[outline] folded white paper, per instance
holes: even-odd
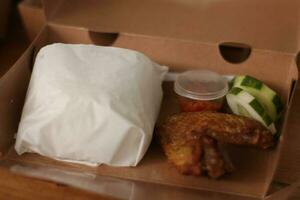
[[[99,165],[103,163],[113,166],[136,166],[145,153],[151,141],[155,122],[158,115],[162,98],[162,82],[168,68],[158,65],[141,53],[132,50],[110,47],[103,47],[90,45],[52,44],[41,49],[36,58],[17,135],[15,148],[18,154],[26,152],[33,152],[56,159],[61,160],[92,165]]]

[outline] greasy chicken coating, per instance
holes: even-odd
[[[188,113],[184,113],[176,114],[168,118],[165,124],[160,127],[158,132],[163,149],[168,158],[182,174],[201,175],[203,166],[209,164],[207,160],[208,156],[202,163],[203,152],[206,148],[203,148],[203,141],[202,137],[207,136],[224,143],[255,146],[264,149],[274,145],[272,134],[265,127],[258,122],[252,119],[244,117],[229,114],[209,112],[192,112]],[[217,162],[220,162],[221,157],[219,157]],[[219,171],[223,170],[219,166]],[[218,151],[214,148],[216,152]]]
[[[218,147],[218,142],[214,139],[208,136],[203,136],[202,138],[203,152],[202,167],[203,171],[206,171],[209,176],[213,178],[217,178],[225,174],[226,173],[231,172],[233,171],[233,167],[231,162],[230,161],[225,159],[223,155],[225,153],[220,151],[222,150]]]

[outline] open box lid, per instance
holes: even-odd
[[[287,66],[293,58],[298,49],[298,20],[297,16],[298,4],[296,0],[285,1],[275,0],[244,2],[236,0],[204,0],[200,1],[184,0],[150,0],[143,2],[136,0],[88,0],[84,1],[76,0],[69,1],[65,0],[44,0],[48,24],[72,26],[65,38],[75,34],[78,40],[82,35],[77,32],[89,30],[97,32],[120,33],[126,33],[124,38],[133,36],[129,34],[175,38],[180,43],[186,43],[186,41],[197,41],[195,46],[193,46],[194,52],[190,53],[190,49],[185,44],[176,46],[185,48],[171,48],[177,51],[173,55],[179,57],[182,49],[188,51],[188,55],[206,50],[201,53],[210,61],[203,64],[218,64],[222,62],[214,56],[208,57],[210,49],[206,51],[207,47],[214,47],[223,42],[233,42],[247,44],[256,49],[264,49],[263,51],[253,52],[252,57],[257,58],[263,54],[263,59],[245,62],[239,67],[241,71],[252,64],[261,67],[274,67],[273,71],[280,69],[276,74],[278,78],[285,69],[291,70]],[[1,127],[5,134],[11,134],[15,129],[16,119],[18,119],[23,102],[19,103],[19,107],[14,106],[11,102],[15,103],[24,97],[30,74],[32,56],[37,46],[46,45],[45,39],[47,34],[51,35],[47,26],[44,31],[40,34],[14,67],[2,80],[0,86],[9,90],[3,90],[0,94],[4,110],[1,115],[2,119],[9,119],[7,123]],[[140,47],[152,44],[151,49],[155,49],[155,53],[168,52],[169,48],[162,48],[160,52],[155,48],[157,44],[161,47],[167,46],[168,41],[162,41],[158,43],[143,43],[153,37],[144,37],[140,42]],[[268,173],[268,179],[261,179],[257,187],[269,185],[276,167],[275,164]],[[236,67],[229,63],[222,63],[221,67]],[[276,154],[272,160],[277,160],[279,149],[277,147]],[[286,82],[292,80],[296,75],[292,74]],[[67,28],[62,26],[55,26],[56,30],[62,28]],[[200,57],[192,57],[195,63]],[[266,196],[260,192],[256,196]],[[269,52],[276,56],[267,56]],[[262,72],[260,68],[256,73]],[[286,92],[289,88],[284,88]],[[187,56],[190,61],[191,57]]]
[[[232,42],[246,44],[253,48],[271,50],[292,53],[297,53],[299,49],[299,43],[298,39],[299,31],[299,16],[300,2],[296,0],[267,0],[263,1],[259,0],[246,1],[232,0],[203,0],[199,1],[187,0],[150,0],[146,1],[132,0],[88,0],[84,1],[76,0],[69,1],[63,0],[44,0],[45,11],[48,22],[50,23],[80,27],[85,28],[91,31],[115,33],[130,33],[143,35],[158,36],[186,40],[198,41],[208,43],[219,44],[223,42]]]

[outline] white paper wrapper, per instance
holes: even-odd
[[[52,44],[47,46],[40,50],[36,59],[16,140],[15,148],[18,154],[29,152],[35,152],[55,159],[92,165],[99,165],[103,163],[113,166],[136,166],[145,153],[151,141],[155,122],[158,115],[162,98],[162,91],[161,84],[168,69],[153,62],[141,53],[125,49],[110,47],[101,47],[93,45]]]

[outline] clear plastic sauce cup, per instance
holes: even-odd
[[[187,71],[178,75],[175,81],[174,89],[178,96],[179,105],[182,112],[212,111],[217,111],[221,109],[223,103],[224,97],[228,91],[228,84],[226,78],[212,71],[206,70],[190,70],[192,71]]]

